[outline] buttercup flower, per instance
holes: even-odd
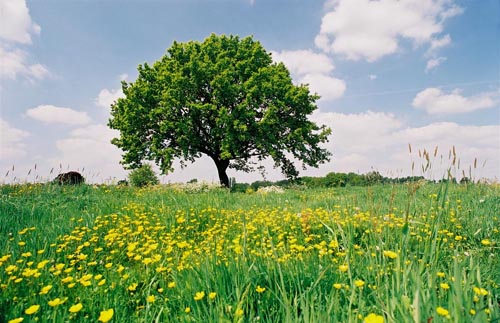
[[[100,317],[99,315],[98,321],[103,322],[107,322],[111,320],[114,314],[114,310],[111,308],[112,309],[105,310],[100,312]]]
[[[40,305],[33,305],[31,306],[25,310],[25,314],[30,315],[31,315],[39,311],[40,307]]]
[[[437,307],[436,312],[441,316],[447,316],[449,315],[449,311],[445,309],[442,307]]]
[[[80,311],[83,307],[82,303],[79,303],[74,305],[69,308],[69,312],[74,313],[76,313]]]
[[[197,292],[194,297],[194,300],[198,301],[199,300],[203,299],[205,295],[205,292],[201,291],[202,292]]]
[[[384,323],[384,317],[380,315],[378,315],[374,313],[371,313],[367,316],[366,316],[363,322],[364,323]]]

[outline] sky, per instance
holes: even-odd
[[[377,172],[392,177],[413,175],[439,179],[449,171],[454,175],[499,180],[500,174],[500,2],[496,0],[288,0],[156,0],[140,1],[96,0],[46,1],[0,0],[0,182],[27,182],[50,180],[62,171],[78,170],[92,183],[110,183],[126,178],[127,172],[120,163],[122,152],[109,141],[120,134],[107,127],[111,104],[122,95],[121,81],[133,82],[137,76],[137,66],[146,62],[153,63],[162,57],[173,42],[202,41],[212,33],[255,37],[277,62],[283,62],[289,69],[296,84],[308,84],[311,92],[321,95],[311,119],[332,129],[332,135],[325,147],[332,152],[332,159],[319,167],[300,171],[303,176],[323,176],[330,172]],[[184,182],[192,179],[218,181],[216,167],[210,159],[202,158],[182,170],[176,162],[174,172],[160,177],[162,182]],[[243,173],[229,170],[228,175],[238,182],[251,182],[263,179],[259,173]],[[261,164],[266,167],[268,180],[281,180],[283,176],[268,159]],[[428,152],[430,167],[424,156],[424,151]]]

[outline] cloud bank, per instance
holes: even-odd
[[[315,37],[315,45],[327,52],[345,56],[348,60],[365,60],[369,62],[373,62],[387,55],[393,54],[400,50],[401,40],[405,39],[413,42],[414,46],[430,45],[431,51],[447,45],[452,41],[449,35],[439,36],[443,31],[445,20],[462,13],[463,9],[448,0],[407,0],[403,1],[393,0],[378,1],[362,0],[331,0],[329,5],[330,11],[323,17],[319,34]]]

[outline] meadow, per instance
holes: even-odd
[[[0,322],[304,322],[498,322],[500,318],[500,187],[496,184],[417,183],[322,189],[291,188],[282,193],[231,193],[223,189],[192,193],[178,187],[158,186],[139,189],[130,187],[81,185],[73,187],[45,184],[0,185]]]

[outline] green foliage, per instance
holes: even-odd
[[[156,185],[160,183],[150,164],[145,164],[131,171],[128,177],[131,185],[135,187],[142,187],[152,185]]]
[[[303,166],[316,167],[327,160],[330,154],[327,150],[320,148],[320,144],[326,142],[331,129],[312,123],[307,117],[317,109],[315,102],[319,97],[310,93],[306,85],[294,86],[289,72],[282,63],[274,63],[270,54],[256,41],[249,37],[241,39],[235,36],[217,36],[213,34],[202,42],[192,41],[185,43],[174,42],[162,58],[151,66],[146,63],[138,68],[139,76],[134,83],[121,82],[125,96],[112,105],[109,126],[120,131],[120,136],[111,142],[124,151],[122,163],[131,168],[139,167],[144,160],[151,160],[158,164],[163,173],[171,172],[173,159],[180,158],[182,163],[194,160],[204,154],[210,157],[216,164],[221,184],[229,187],[229,180],[226,173],[227,168],[248,172],[256,169],[249,161],[271,157],[276,165],[287,177],[294,178],[299,174],[290,157],[300,160]]]

